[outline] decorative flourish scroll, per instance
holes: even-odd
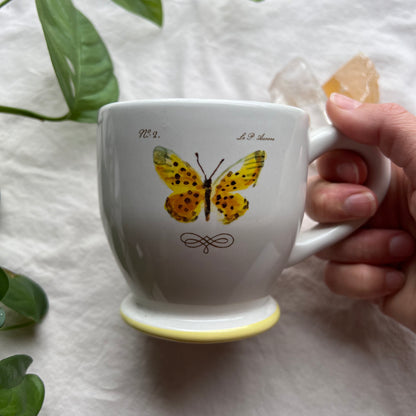
[[[216,235],[212,237],[206,236],[201,236],[197,234],[193,233],[184,233],[180,235],[180,240],[184,243],[186,247],[193,248],[197,248],[203,246],[203,253],[208,255],[209,251],[209,245],[217,248],[226,248],[231,246],[234,242],[234,238],[231,234],[227,233],[221,233]]]

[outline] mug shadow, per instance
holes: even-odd
[[[163,400],[172,410],[172,414],[176,414],[175,409],[179,412],[193,403],[198,402],[204,402],[215,399],[214,392],[218,393],[219,380],[229,377],[232,369],[239,365],[239,343],[235,342],[216,344],[185,344],[166,341],[153,338],[149,338],[144,347],[144,354],[146,358],[146,373],[152,385],[152,389],[157,396],[159,400]],[[238,380],[232,381],[238,383]]]

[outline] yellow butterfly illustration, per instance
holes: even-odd
[[[223,224],[229,224],[244,215],[249,208],[249,201],[236,192],[255,186],[265,161],[266,155],[265,151],[257,150],[236,162],[219,175],[213,184],[211,180],[225,159],[222,159],[211,175],[207,177],[199,161],[199,154],[195,153],[197,163],[204,176],[204,181],[192,166],[170,150],[161,146],[156,146],[153,151],[153,158],[155,169],[165,184],[173,191],[167,198],[165,202],[165,209],[175,220],[186,223],[195,221],[200,213],[203,205],[206,221],[210,220],[211,204],[216,207],[221,216]],[[235,171],[231,170],[238,165],[242,165]]]

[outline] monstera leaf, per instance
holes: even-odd
[[[81,122],[96,122],[99,108],[105,104],[118,100],[118,85],[113,70],[112,61],[104,43],[91,22],[72,4],[71,0],[36,0],[36,6],[53,66],[61,89],[69,109],[69,113],[63,118]]]
[[[162,27],[163,21],[163,13],[162,4],[161,0],[111,0],[115,3],[119,5],[129,11],[136,14],[141,16],[151,21],[157,25]]]

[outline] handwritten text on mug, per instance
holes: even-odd
[[[265,133],[260,134],[252,132],[243,132],[238,138],[237,136],[237,140],[242,141],[244,140],[247,141],[255,140],[260,141],[275,141],[275,138],[273,137],[267,137]]]
[[[160,136],[157,130],[147,129],[140,129],[138,133],[138,138],[141,139],[159,139],[160,137]]]

